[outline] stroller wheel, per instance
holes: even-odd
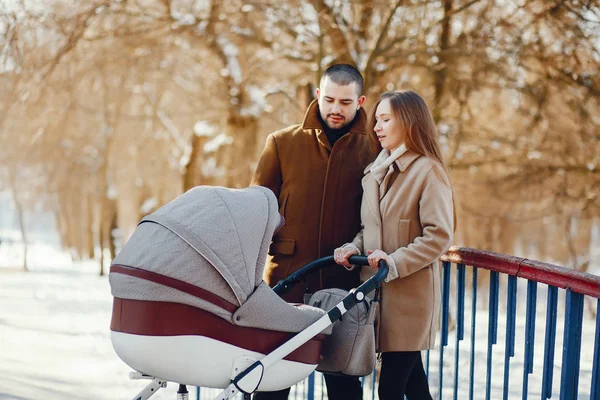
[[[189,393],[187,389],[186,385],[184,385],[180,384],[177,393],[177,400],[189,400]]]

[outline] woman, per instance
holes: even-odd
[[[438,324],[440,305],[440,256],[445,253],[451,244],[456,223],[452,190],[448,174],[443,162],[432,115],[423,99],[413,91],[384,93],[371,115],[373,145],[381,150],[375,161],[366,168],[362,183],[364,191],[361,209],[362,228],[353,241],[335,250],[334,255],[336,262],[351,270],[348,257],[355,254],[367,253],[370,267],[363,267],[360,279],[365,280],[374,274],[380,260],[386,260],[391,269],[381,289],[381,310],[378,335],[378,350],[383,354],[378,394],[381,400],[402,399],[405,393],[409,400],[431,399],[420,351],[433,348]]]

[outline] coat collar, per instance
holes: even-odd
[[[389,173],[394,168],[391,166],[395,165],[397,159],[403,154],[407,151],[406,145],[403,144],[397,148],[390,153],[390,151],[385,149],[381,151],[375,160],[371,168],[371,172],[376,180],[381,184],[384,179]]]
[[[403,172],[417,159],[422,155],[411,150],[407,150],[407,151],[398,157],[395,162],[401,172]],[[364,169],[364,174],[370,173],[373,166],[374,162],[372,162]]]
[[[380,205],[382,194],[380,191],[380,185],[374,177],[368,175],[372,175],[370,172],[373,162],[366,167],[365,172],[366,176],[363,178],[365,197],[372,213],[378,221],[382,221]],[[401,172],[404,172],[414,161],[418,159],[421,155],[408,149],[407,151],[398,157],[395,162]],[[388,181],[383,183],[387,185]],[[387,189],[383,194],[387,193]]]
[[[400,170],[400,172],[404,172],[415,160],[422,156],[422,155],[413,151],[409,150],[406,151],[406,152],[396,159],[396,163],[398,166]]]

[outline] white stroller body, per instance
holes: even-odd
[[[229,399],[241,391],[248,395],[256,390],[271,391],[289,387],[306,378],[318,366],[322,341],[333,323],[385,278],[387,267],[328,312],[309,306],[288,304],[261,279],[270,241],[281,220],[275,195],[267,188],[255,187],[237,190],[215,187],[197,187],[187,192],[142,220],[133,235],[113,262],[109,277],[114,301],[111,325],[111,339],[117,355],[137,372],[132,374],[133,378],[147,378],[153,381],[133,399],[146,400],[169,381],[181,384],[226,389],[216,398]],[[329,258],[308,268],[307,272],[331,263]],[[300,278],[295,274],[284,286],[288,286]]]

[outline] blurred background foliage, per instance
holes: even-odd
[[[462,210],[455,244],[540,259],[587,271],[594,265],[593,250],[600,242],[600,5],[598,1],[558,0],[129,0],[1,0],[0,5],[0,190],[11,192],[21,224],[23,242],[27,242],[26,212],[40,207],[54,215],[62,244],[76,259],[97,258],[103,267],[134,230],[140,218],[194,185],[248,186],[268,132],[300,122],[323,70],[332,63],[344,62],[356,65],[365,77],[368,110],[385,90],[412,89],[424,96],[433,111]]]

